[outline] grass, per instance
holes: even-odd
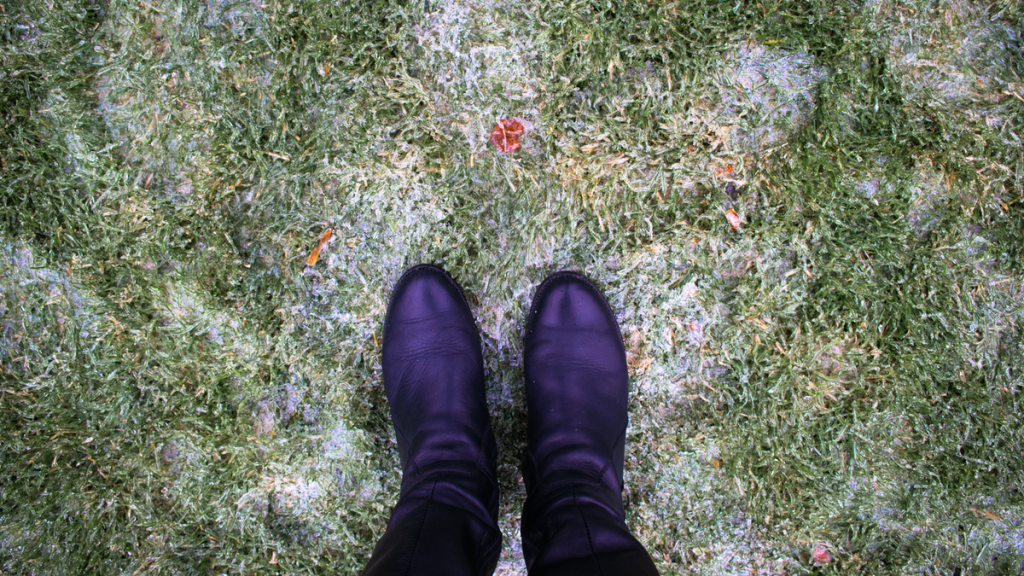
[[[405,267],[422,261],[443,264],[467,290],[483,335],[491,415],[499,438],[504,548],[499,574],[523,574],[517,523],[525,494],[517,471],[526,444],[520,341],[531,292],[548,273],[565,268],[583,270],[601,285],[618,314],[629,353],[633,387],[626,473],[628,522],[665,574],[1013,574],[1024,569],[1022,394],[1024,268],[1022,12],[1019,2],[938,0],[678,2],[554,1],[312,2],[66,0],[0,3],[0,453],[0,567],[6,573],[359,573],[383,530],[399,486],[400,468],[379,376],[380,328],[391,285]],[[486,142],[494,121],[511,115],[528,125],[522,149],[502,156]],[[326,228],[335,234],[313,268],[304,260]],[[832,560],[815,566],[813,548],[828,549]],[[730,208],[743,219],[737,230],[725,218]]]

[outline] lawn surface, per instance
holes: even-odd
[[[391,286],[406,267],[423,261],[441,264],[461,282],[475,312],[484,342],[490,411],[499,440],[503,549],[499,575],[524,574],[518,528],[524,492],[517,466],[526,448],[520,341],[532,291],[547,274],[564,268],[584,271],[603,289],[620,319],[632,376],[625,493],[628,522],[664,574],[1020,574],[1024,569],[1024,35],[1024,6],[1015,0],[701,0],[652,2],[611,0],[337,0],[0,0],[0,570],[6,574],[359,574],[399,492],[400,467],[380,380],[380,330]],[[492,126],[508,116],[527,126],[520,150],[504,155],[487,142]],[[334,232],[314,266],[306,258],[328,228]]]

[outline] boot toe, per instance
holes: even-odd
[[[571,272],[560,272],[548,278],[539,288],[532,305],[524,344],[526,355],[539,372],[570,370],[574,372],[601,374],[597,381],[609,379],[622,385],[612,388],[625,388],[627,381],[625,351],[615,316],[600,291],[584,276]]]
[[[606,332],[610,329],[616,330],[614,317],[600,293],[584,276],[570,272],[561,272],[549,278],[539,289],[533,305],[533,317],[530,323],[532,328],[566,330],[581,330]]]
[[[428,321],[438,318],[448,318],[454,314],[458,318],[472,322],[472,317],[458,287],[442,269],[429,265],[420,265],[408,270],[395,286],[387,314],[385,325],[385,336],[393,325]]]

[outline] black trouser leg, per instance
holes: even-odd
[[[393,512],[386,531],[378,543],[364,572],[364,576],[416,576],[423,575],[466,576],[490,576],[494,571],[501,549],[501,534],[480,496],[482,482],[490,485],[493,481],[471,472],[436,471],[418,477],[402,479],[414,485],[404,491]]]
[[[656,576],[658,573],[648,552],[630,533],[626,526],[620,498],[603,485],[588,483],[563,485],[544,494],[530,495],[525,503],[522,524],[523,550],[530,576]]]

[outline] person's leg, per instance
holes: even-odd
[[[494,571],[501,548],[501,535],[497,525],[498,487],[495,474],[496,448],[486,404],[481,344],[475,322],[457,284],[442,270],[432,266],[417,266],[408,270],[395,286],[384,323],[382,361],[383,380],[392,415],[403,471],[401,494],[384,535],[377,544],[363,576],[447,575],[488,576]]]
[[[630,533],[625,524],[622,500],[625,431],[627,426],[628,376],[624,347],[615,317],[599,290],[580,274],[564,272],[550,276],[539,288],[530,311],[524,343],[524,367],[528,415],[528,446],[523,471],[528,493],[522,519],[523,550],[530,576],[559,575],[657,575],[656,569],[647,551]]]

